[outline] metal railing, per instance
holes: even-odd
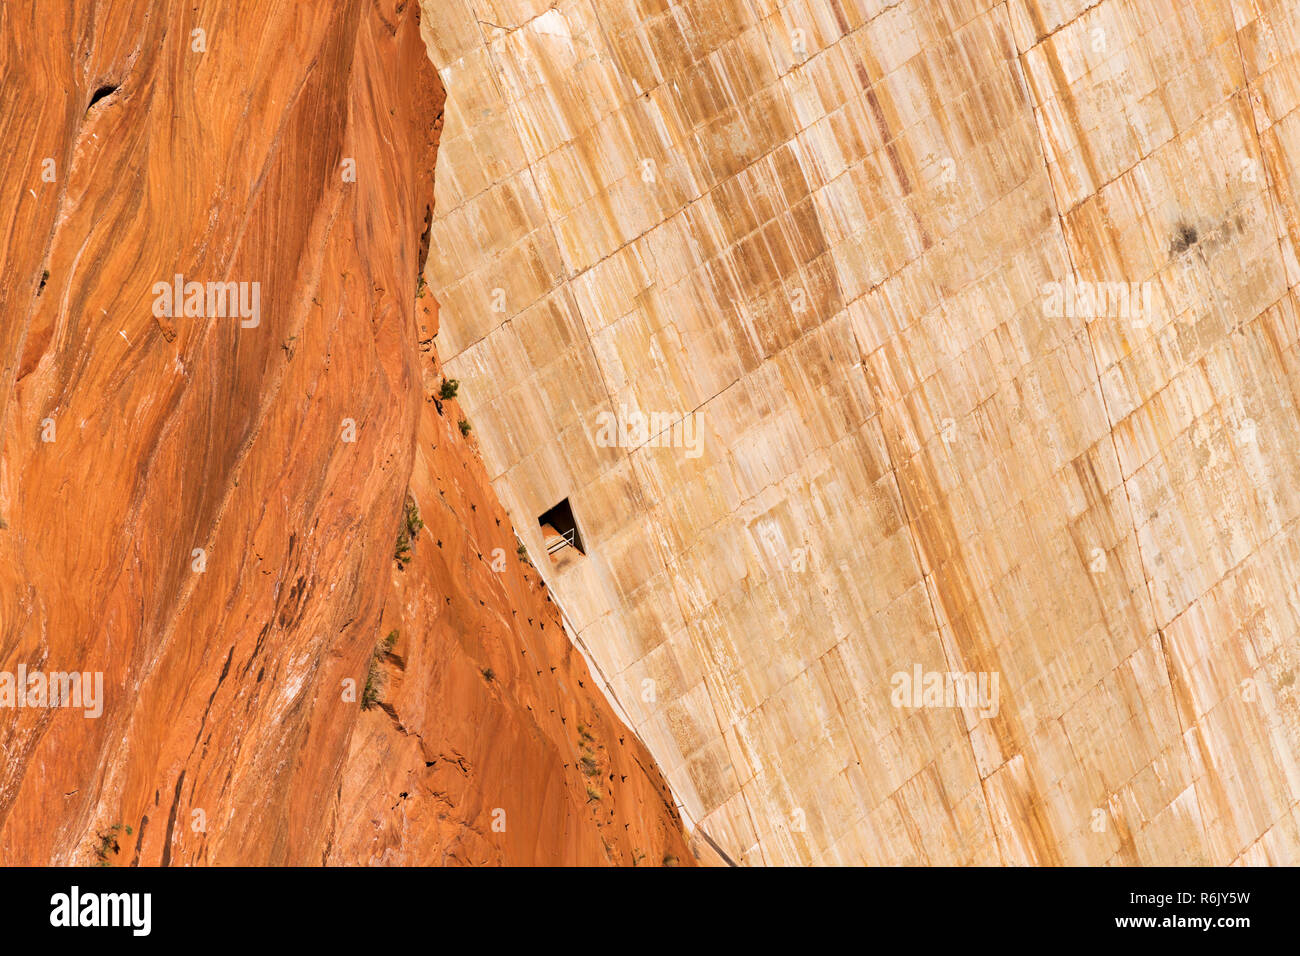
[[[559,540],[553,542],[547,546],[547,554],[550,555],[554,554],[566,547],[575,547],[575,530],[571,529],[565,532],[556,532],[559,536]]]

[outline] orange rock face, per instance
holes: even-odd
[[[13,188],[0,195],[5,237],[0,285],[0,672],[103,673],[99,717],[69,706],[0,708],[0,863],[220,864],[641,863],[693,860],[659,770],[595,688],[535,573],[522,557],[452,400],[439,400],[435,306],[419,289],[443,96],[420,37],[417,5],[397,2],[50,5],[29,0],[0,8],[0,64],[8,78],[0,118]],[[228,283],[243,311],[208,295],[161,303],[179,274],[183,283]]]

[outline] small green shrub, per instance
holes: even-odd
[[[425,526],[419,513],[418,506],[413,497],[408,496],[405,513],[405,519],[406,527],[411,536],[413,537]]]
[[[379,667],[381,656],[377,651],[371,655],[366,681],[361,700],[361,706],[363,710],[369,710],[379,702],[382,677]]]
[[[98,866],[111,866],[110,854],[120,853],[120,845],[118,841],[118,834],[124,832],[130,836],[133,832],[132,827],[119,822],[114,824],[106,830],[97,834],[100,841],[95,850]]]
[[[403,523],[399,532],[395,548],[394,556],[400,567],[405,568],[411,559],[414,541],[424,524],[419,514],[418,506],[413,498],[408,494]]]
[[[457,396],[458,392],[459,383],[457,379],[444,379],[440,388],[440,399],[447,400],[453,399]]]
[[[463,436],[467,436],[471,430],[472,427],[468,421],[464,419],[461,419],[458,424],[461,432]]]
[[[367,711],[380,702],[380,695],[384,681],[380,666],[383,657],[394,648],[400,636],[399,629],[394,629],[375,645],[371,655],[366,679],[361,700],[361,708]]]

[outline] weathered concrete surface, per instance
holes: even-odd
[[[425,0],[430,51],[449,93],[427,278],[443,309],[442,354],[456,377],[494,484],[533,552],[541,551],[536,516],[568,496],[588,548],[543,569],[585,643],[693,817],[737,859],[752,863],[1300,863],[1300,724],[1295,677],[1300,655],[1300,391],[1296,189],[1300,159],[1300,9],[1285,0],[909,0],[689,0]],[[894,675],[914,669],[998,676],[998,709],[893,706]],[[627,407],[700,427],[622,442],[601,440],[601,421]],[[1069,283],[1124,283],[1134,303],[1054,308],[1050,288]]]
[[[97,720],[70,709],[0,709],[0,863],[219,864],[692,862],[654,763],[600,697],[537,578],[522,560],[453,401],[439,410],[433,299],[416,291],[429,215],[442,92],[420,36],[417,6],[403,1],[7,4],[0,5],[0,134],[9,186],[0,197],[0,671],[103,671],[105,697]],[[260,282],[260,321],[245,329],[237,318],[155,316],[153,285],[178,273],[193,281]],[[425,520],[404,571],[394,557],[409,492]],[[360,708],[374,650],[395,630],[376,667],[377,707]]]

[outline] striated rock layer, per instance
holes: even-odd
[[[495,486],[533,553],[544,543],[538,517],[567,499],[584,544],[543,567],[576,630],[695,821],[744,863],[1300,863],[1300,301],[1300,213],[1300,6],[1280,0],[427,0],[429,47],[449,93],[427,277],[443,308],[442,354],[461,389]],[[903,695],[916,672],[998,682],[987,706]]]
[[[0,709],[0,863],[218,864],[691,862],[679,821],[654,763],[596,688],[536,573],[524,562],[453,401],[437,401],[436,310],[417,282],[425,256],[442,94],[420,35],[419,6],[400,0],[293,3],[27,3],[0,5],[1,129],[7,155],[0,313],[0,671],[103,672],[102,714],[43,707]],[[154,285],[184,281],[246,283],[248,312],[235,316],[164,314]]]

